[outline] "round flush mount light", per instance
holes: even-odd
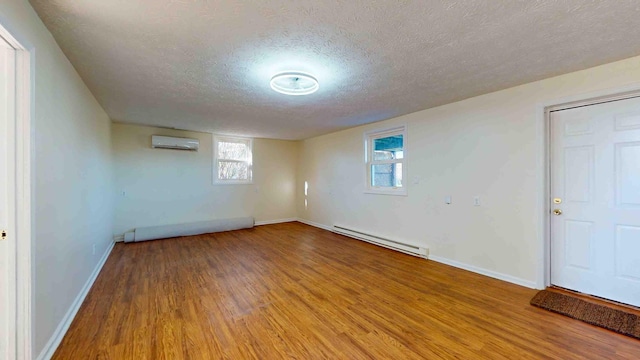
[[[313,76],[306,73],[294,71],[288,71],[274,75],[271,80],[270,85],[273,90],[280,93],[288,95],[307,95],[316,92],[319,88],[318,80]]]

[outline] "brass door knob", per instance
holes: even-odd
[[[562,214],[562,210],[558,209],[554,209],[553,212],[554,215],[558,216]]]

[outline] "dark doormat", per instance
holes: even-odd
[[[535,295],[530,302],[533,305],[554,312],[628,336],[640,339],[640,318],[636,314],[594,303],[572,296],[548,290],[542,290]]]

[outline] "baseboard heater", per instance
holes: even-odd
[[[428,258],[428,248],[421,246],[397,241],[383,237],[344,227],[339,225],[334,225],[332,231],[336,233],[384,247],[411,255],[424,258]]]
[[[136,242],[176,237],[198,235],[202,234],[250,228],[254,226],[254,217],[244,217],[242,218],[220,219],[209,221],[181,224],[157,226],[136,228],[135,230],[124,234],[124,242]]]

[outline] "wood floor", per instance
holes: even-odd
[[[117,244],[53,359],[438,359],[586,359],[640,358],[640,341],[530,306],[529,301],[535,291],[430,261],[409,256],[298,223],[285,223],[232,232],[131,244]]]

